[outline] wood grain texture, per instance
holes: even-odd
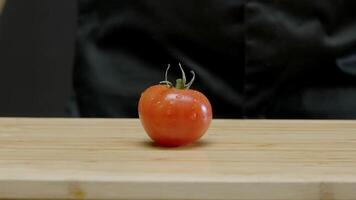
[[[210,129],[201,141],[193,145],[181,148],[162,148],[154,146],[146,135],[137,119],[62,119],[0,118],[0,199],[30,198],[35,199],[200,199],[289,200],[336,200],[356,199],[356,121],[282,120],[214,120]]]

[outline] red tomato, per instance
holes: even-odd
[[[183,71],[183,88],[179,89],[175,88],[170,85],[155,85],[150,87],[143,92],[139,101],[138,110],[140,119],[145,130],[153,141],[154,140],[158,145],[165,146],[179,146],[191,143],[197,140],[205,133],[209,126],[212,119],[212,108],[208,99],[201,93],[187,88],[185,84],[185,76]]]

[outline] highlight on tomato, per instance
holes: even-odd
[[[165,80],[156,85],[151,86],[144,91],[141,95],[138,106],[138,111],[140,120],[144,128],[148,135],[157,145],[169,147],[175,147],[190,144],[196,141],[204,135],[210,125],[212,118],[212,108],[210,103],[206,96],[200,92],[190,88],[194,81],[195,77],[195,72],[191,70],[192,78],[187,84],[184,70],[179,62],[179,66],[182,74],[182,78],[176,79],[175,87],[167,78],[170,65],[168,65],[165,74]]]

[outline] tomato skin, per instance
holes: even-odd
[[[210,124],[212,119],[212,109],[209,100],[201,93],[197,91],[189,89],[181,89],[171,88],[165,85],[155,85],[146,89],[141,96],[138,107],[139,117],[145,130],[152,140],[160,146],[171,146],[169,147],[185,145],[194,142],[204,135]]]

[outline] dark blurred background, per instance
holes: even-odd
[[[346,0],[291,0],[285,1],[263,0],[118,0],[8,0],[0,0],[0,105],[0,116],[31,116],[49,117],[60,116],[83,117],[137,117],[137,104],[140,94],[145,88],[162,80],[165,67],[169,63],[175,66],[181,61],[186,70],[193,70],[198,74],[193,88],[203,92],[209,99],[213,107],[215,118],[259,118],[356,119],[356,11],[356,1]],[[170,78],[177,77],[179,70],[173,67],[170,73]]]
[[[4,5],[0,17],[0,116],[67,116],[68,114],[66,110],[69,98],[72,92],[72,70],[74,51],[77,10],[76,9],[76,1],[38,0],[8,0],[4,6],[5,0],[0,0],[0,8]]]

